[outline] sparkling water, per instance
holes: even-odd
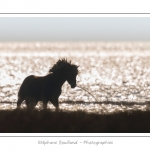
[[[70,86],[66,81],[62,88],[62,93],[59,99],[59,103],[61,111],[77,111],[82,110],[91,113],[98,113],[102,114],[107,113],[112,113],[120,111],[127,111],[140,110],[144,111],[149,110],[150,102],[150,43],[146,42],[108,42],[100,42],[66,43],[48,43],[44,42],[24,43],[19,43],[0,43],[0,109],[16,109],[17,95],[19,88],[25,77],[26,77],[32,74],[39,76],[47,75],[49,69],[60,59],[65,58],[80,66],[79,69],[80,73],[77,77],[77,85],[79,86],[72,90]],[[42,110],[42,102],[39,102],[35,109]],[[49,109],[55,110],[54,106],[49,101],[48,105]],[[22,108],[23,110],[26,106],[23,101]]]

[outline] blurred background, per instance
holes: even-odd
[[[49,41],[49,42],[53,41],[57,42],[70,41],[99,41],[97,42],[104,41],[150,41],[150,32],[149,28],[150,24],[150,17],[0,17],[0,41],[10,41],[8,42],[15,41]]]
[[[19,88],[25,77],[26,77],[32,74],[40,76],[43,76],[47,74],[49,69],[60,59],[65,58],[80,66],[79,69],[80,73],[77,77],[77,85],[86,89],[86,91],[80,88],[71,89],[67,82],[62,86],[62,93],[59,99],[60,109],[64,111],[76,111],[81,110],[90,113],[94,113],[103,114],[126,111],[140,110],[144,111],[149,110],[150,98],[150,29],[150,18],[144,17],[120,17],[60,17],[20,17],[1,17],[0,20],[0,109],[16,109],[17,95]],[[43,108],[40,101],[35,108],[40,110]],[[49,103],[48,107],[55,110],[53,105]],[[26,108],[26,106],[24,102],[21,107]]]

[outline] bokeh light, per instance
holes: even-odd
[[[130,42],[106,43],[87,42],[83,43],[0,43],[0,109],[16,109],[17,95],[20,86],[25,77],[32,74],[42,76],[48,73],[49,68],[51,68],[58,59],[66,58],[79,66],[80,73],[77,78],[78,87],[73,90],[67,82],[62,86],[62,93],[59,99],[60,105],[60,109],[66,111],[76,111],[80,110],[92,113],[112,113],[122,111],[143,110],[141,111],[149,110],[150,98],[150,50],[149,52],[150,43],[139,42],[129,43]],[[39,102],[35,109],[42,110],[42,102]],[[49,102],[48,107],[53,110],[56,108]],[[82,87],[88,90],[92,95],[80,88],[79,87]],[[26,107],[23,102],[22,108]]]

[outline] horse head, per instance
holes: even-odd
[[[71,86],[71,88],[75,88],[76,86],[76,77],[78,74],[78,68],[79,66],[72,64],[71,61],[69,62],[65,59],[61,59],[63,60],[58,60],[58,62],[48,71],[51,72],[64,76],[63,77],[64,79],[68,81],[68,82]]]
[[[72,64],[71,67],[70,65],[68,70],[67,77],[67,81],[71,86],[71,88],[75,88],[76,86],[76,77],[78,74],[78,66]]]

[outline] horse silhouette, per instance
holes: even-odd
[[[61,88],[65,81],[69,81],[68,82],[71,86],[71,88],[75,88],[76,86],[76,77],[78,74],[78,66],[69,62],[68,63],[66,59],[61,59],[63,60],[58,60],[58,62],[50,69],[48,74],[45,76],[39,76],[31,75],[25,78],[21,86],[20,87],[18,94],[17,108],[20,108],[21,103],[25,100],[27,107],[27,109],[34,109],[38,101],[43,101],[43,109],[47,109],[47,104],[49,100],[56,108],[56,111],[59,107],[58,99],[61,93]]]

